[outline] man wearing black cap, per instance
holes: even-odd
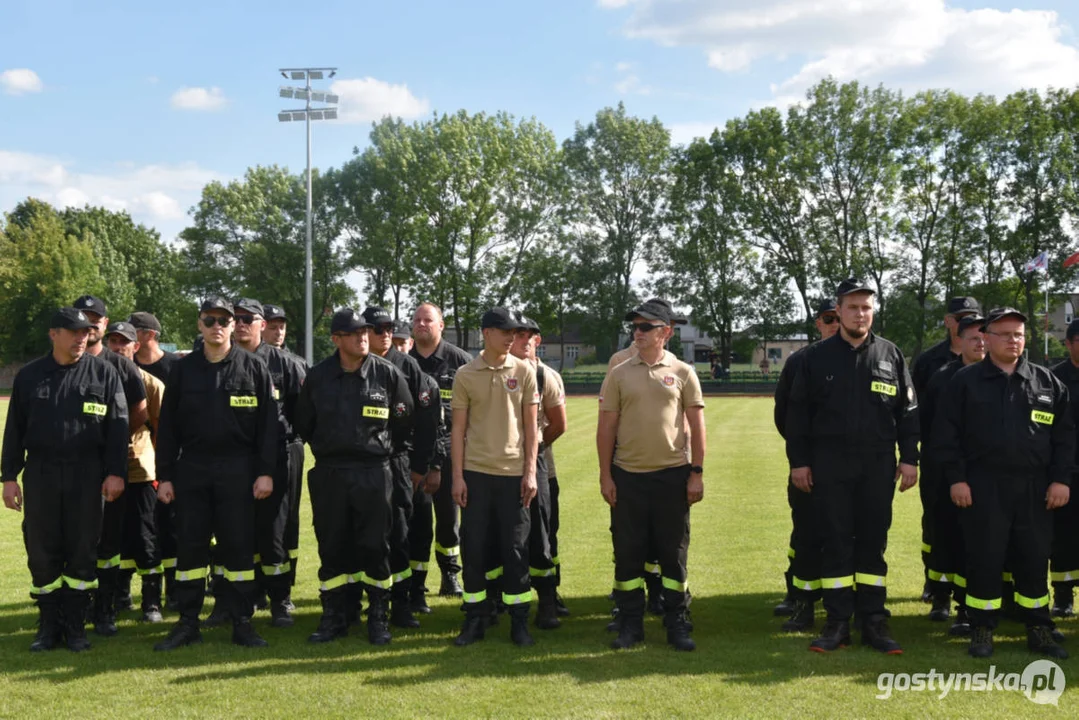
[[[121,570],[124,519],[127,499],[123,494],[117,501],[106,506],[103,512],[101,533],[98,545],[98,586],[94,594],[93,622],[95,633],[104,636],[111,636],[117,633],[116,614],[118,608],[125,610],[131,608],[130,582],[132,573]],[[90,330],[86,350],[87,354],[99,357],[114,366],[120,376],[128,407],[130,432],[133,436],[148,420],[145,386],[138,368],[131,360],[110,351],[103,342],[108,320],[106,306],[102,300],[92,295],[84,295],[73,303],[74,307],[82,311],[93,325]]]
[[[397,350],[402,353],[408,354],[413,345],[411,333],[411,325],[407,321],[401,320],[395,320],[392,336],[392,343]]]
[[[201,303],[199,321],[203,347],[174,364],[165,393],[157,444],[158,499],[165,504],[175,502],[178,543],[176,581],[180,620],[154,650],[171,650],[201,641],[198,618],[203,606],[210,559],[210,537],[215,537],[214,562],[220,568],[218,602],[225,601],[233,621],[232,643],[250,648],[267,645],[250,623],[255,594],[254,569],[255,502],[271,496],[278,453],[278,415],[270,373],[264,363],[232,342],[234,309],[230,301],[215,296]]]
[[[132,434],[129,447],[129,463],[126,489],[123,496],[125,510],[122,523],[121,570],[129,579],[126,587],[130,588],[130,572],[136,572],[142,577],[142,622],[161,622],[162,568],[156,532],[156,505],[154,436],[158,427],[164,388],[164,383],[144,369],[138,368],[146,391],[148,421]],[[109,350],[130,360],[140,348],[135,328],[128,322],[115,322],[107,327],[105,337]]]
[[[820,577],[821,545],[810,495],[795,488],[788,477],[787,491],[792,521],[792,529],[788,551],[789,567],[785,574],[787,594],[783,602],[774,609],[774,614],[791,616],[782,626],[783,631],[800,632],[812,628],[816,601],[820,596]],[[788,357],[782,368],[775,391],[774,422],[781,437],[785,437],[785,429],[791,385],[805,353],[800,350]],[[839,319],[834,298],[821,301],[814,324],[824,341],[833,336],[839,331]]]
[[[328,642],[347,634],[350,610],[347,587],[362,582],[369,598],[367,637],[372,644],[383,645],[391,641],[387,617],[388,596],[391,585],[389,551],[393,488],[390,460],[396,443],[409,432],[413,407],[406,379],[391,363],[369,352],[369,322],[351,307],[335,312],[330,329],[337,352],[311,368],[301,392],[297,413],[297,430],[310,446],[316,463],[307,476],[321,567],[318,572],[323,613],[318,628],[307,640],[314,643]]]
[[[20,512],[24,499],[17,480],[22,471],[25,505],[24,538],[33,585],[29,591],[39,607],[39,627],[31,651],[52,650],[65,636],[69,650],[78,651],[89,649],[83,624],[89,602],[88,591],[97,586],[95,557],[102,512],[102,496],[109,505],[122,495],[127,468],[128,422],[126,401],[119,377],[113,366],[85,352],[92,323],[82,310],[63,307],[54,314],[50,327],[51,353],[24,366],[15,377],[7,415],[0,466],[5,507]]]
[[[392,337],[397,324],[386,309],[372,305],[363,311],[364,320],[370,325],[369,336],[370,352],[392,363],[406,378],[414,409],[410,431],[402,437],[403,442],[395,446],[390,462],[394,476],[393,515],[390,537],[390,568],[393,581],[390,622],[397,627],[416,628],[420,626],[411,608],[413,602],[410,534],[409,527],[413,510],[413,496],[421,488],[430,469],[440,467],[442,461],[437,452],[441,447],[439,442],[442,431],[442,411],[436,382],[422,371],[415,359],[394,347]]]
[[[461,569],[459,541],[460,519],[458,509],[452,497],[452,471],[451,460],[448,456],[443,459],[440,471],[430,470],[424,482],[425,493],[417,493],[414,497],[413,521],[410,526],[411,564],[414,579],[413,588],[422,587],[426,578],[432,543],[441,576],[439,595],[447,597],[461,597],[462,589],[457,577]],[[422,370],[433,378],[438,385],[444,414],[445,434],[452,431],[452,412],[450,407],[454,377],[459,369],[472,361],[473,356],[442,338],[445,327],[442,313],[439,307],[429,302],[419,303],[413,314],[412,323],[414,346],[408,353],[419,363]]]
[[[981,310],[979,304],[973,297],[952,297],[948,302],[944,322],[947,333],[946,338],[917,356],[911,366],[911,375],[916,395],[919,399],[923,396],[933,375],[943,366],[959,357],[961,344],[957,331],[959,320],[966,316],[980,315]],[[933,598],[928,572],[932,541],[931,535],[932,519],[928,510],[929,500],[924,482],[919,488],[920,501],[923,509],[922,522],[922,557],[926,578],[922,598],[923,602],[931,602]],[[921,414],[920,423],[926,438],[928,438],[928,418]],[[923,405],[920,412],[924,413]]]
[[[941,398],[951,380],[961,368],[983,361],[986,353],[982,327],[986,319],[978,315],[968,315],[960,319],[957,329],[961,342],[959,358],[952,361],[935,373],[919,403],[921,430],[926,439],[921,448],[921,485],[923,489],[928,486],[926,511],[931,519],[930,534],[932,545],[928,572],[933,594],[933,608],[928,618],[934,621],[946,621],[950,616],[950,601],[953,595],[957,606],[956,617],[948,634],[955,636],[969,635],[970,627],[965,604],[964,564],[965,558],[958,508],[950,501],[950,486],[945,480],[937,455],[937,448],[931,441],[933,423]]]
[[[859,278],[842,281],[836,290],[839,333],[806,349],[790,393],[786,426],[786,446],[793,485],[802,492],[810,493],[823,547],[821,566],[822,597],[828,618],[822,634],[809,645],[812,651],[826,652],[850,645],[850,618],[855,615],[863,643],[889,655],[903,652],[888,630],[886,604],[887,564],[884,559],[896,481],[901,478],[901,492],[916,485],[919,435],[916,395],[902,354],[894,344],[872,333],[875,291]],[[899,448],[899,464],[896,468],[896,444]]]
[[[280,349],[286,349],[285,344],[285,339],[287,331],[287,316],[283,307],[271,304],[265,304],[264,307],[266,326],[264,337],[264,341]]]
[[[167,382],[168,375],[173,364],[179,360],[179,355],[161,349],[159,343],[162,330],[161,324],[155,316],[149,312],[139,311],[131,314],[128,321],[135,328],[139,347],[134,358],[136,364],[163,382]]]
[[[289,445],[302,444],[294,428],[296,406],[305,374],[304,368],[290,356],[278,348],[263,341],[264,309],[260,301],[249,298],[240,298],[234,301],[235,323],[234,338],[239,346],[262,360],[269,370],[278,412],[278,450],[273,492],[270,496],[255,503],[255,526],[256,574],[260,592],[268,594],[273,627],[290,627],[293,623],[291,616],[290,575],[293,555],[298,555],[298,549],[287,544],[286,527],[291,510],[289,501],[294,492],[290,492],[290,480],[301,474],[291,472],[290,463],[294,461]]]
[[[965,545],[966,604],[971,619],[970,655],[981,658],[993,655],[993,633],[1002,603],[1002,574],[1006,558],[1013,560],[1014,600],[1026,620],[1028,649],[1055,658],[1066,658],[1068,653],[1053,640],[1047,580],[1052,533],[1052,512],[1068,503],[1076,450],[1076,430],[1066,386],[1049,370],[1030,363],[1023,357],[1026,317],[1012,307],[992,309],[984,326],[988,348],[988,358],[958,371],[945,389],[934,419],[932,440],[954,503],[958,507]]]
[[[1079,500],[1069,503],[1053,512],[1053,537],[1050,564],[1053,597],[1052,616],[1064,618],[1073,616],[1073,589],[1079,582]],[[1051,369],[1067,388],[1074,422],[1079,428],[1079,320],[1072,320],[1066,331],[1065,343],[1070,356]],[[1079,468],[1079,453],[1075,464]]]
[[[483,638],[494,598],[488,598],[486,573],[489,563],[501,561],[501,598],[511,618],[511,640],[520,647],[534,644],[527,625],[531,596],[529,569],[530,506],[536,495],[537,409],[540,399],[533,367],[509,354],[519,323],[507,309],[498,306],[485,312],[480,320],[485,347],[478,357],[455,374],[451,407],[454,415],[451,443],[454,500],[462,509],[462,540],[465,622],[454,644],[467,645]]]

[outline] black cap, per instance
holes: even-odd
[[[639,306],[625,316],[625,321],[630,321],[635,317],[640,317],[649,320],[654,320],[668,324],[673,321],[672,312],[668,304],[649,301]]]
[[[384,308],[377,306],[369,306],[363,310],[363,316],[370,326],[375,327],[394,324],[394,320],[391,314]]]
[[[972,297],[954,297],[949,300],[947,304],[947,314],[956,314],[967,313],[980,314],[981,310],[980,306],[976,299]]]
[[[1025,315],[1017,309],[1010,307],[1000,307],[990,310],[983,324],[983,330],[992,324],[1001,320],[1011,317],[1015,318],[1025,323],[1027,319]]]
[[[154,315],[148,312],[142,311],[132,313],[127,322],[134,326],[135,330],[153,330],[160,334],[162,330],[160,323]]]
[[[411,326],[407,321],[401,320],[394,321],[393,328],[392,337],[396,339],[411,339]]]
[[[672,304],[667,300],[660,298],[651,298],[644,304],[657,304],[661,305],[667,309],[670,315],[670,322],[682,325],[688,324],[688,318],[674,310]]]
[[[526,316],[520,311],[514,311],[513,315],[517,323],[517,330],[524,330],[539,333],[540,331],[538,323],[532,319]]]
[[[847,295],[859,292],[868,292],[876,295],[876,290],[869,286],[867,282],[860,278],[854,277],[841,281],[836,290],[836,298],[843,297]]]
[[[234,309],[232,303],[223,297],[217,296],[207,298],[203,301],[200,307],[200,313],[215,310],[223,310],[230,315],[234,315]]]
[[[136,328],[129,322],[120,321],[109,324],[105,333],[106,336],[114,334],[119,335],[131,342],[136,341],[137,337],[135,332]]]
[[[961,336],[964,331],[973,326],[977,326],[980,330],[985,322],[985,318],[977,313],[966,315],[959,319],[957,327],[957,334]]]
[[[826,313],[836,313],[837,311],[835,299],[831,298],[828,298],[821,301],[819,305],[816,313],[818,317]]]
[[[245,311],[252,314],[256,314],[265,317],[263,304],[257,300],[250,298],[237,298],[233,303],[235,311]]]
[[[263,305],[264,311],[263,316],[266,320],[281,319],[287,319],[286,313],[283,307],[276,305],[266,304]]]
[[[107,316],[107,310],[104,301],[92,295],[83,295],[73,303],[73,307],[84,312],[92,312],[102,317]]]
[[[57,310],[52,317],[50,327],[54,329],[59,328],[71,330],[87,329],[94,326],[82,310],[70,307],[62,307]]]
[[[331,333],[338,333],[340,332],[349,333],[366,328],[371,327],[371,323],[366,320],[363,314],[357,312],[355,309],[346,307],[335,312],[332,318],[330,329]]]
[[[522,326],[520,323],[509,310],[503,307],[494,307],[484,313],[481,319],[481,329],[495,328],[505,330],[515,330]]]
[[[1079,335],[1079,319],[1074,319],[1068,326],[1066,332],[1066,339],[1071,340],[1077,335]]]

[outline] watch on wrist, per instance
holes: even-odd
[[[691,473],[702,474],[703,474],[703,466],[698,465],[694,465],[690,467]]]

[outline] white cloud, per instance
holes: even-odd
[[[331,91],[339,96],[338,120],[348,123],[365,123],[377,121],[386,116],[399,117],[403,119],[414,119],[427,114],[430,110],[429,102],[413,95],[405,84],[392,84],[369,77],[359,79],[340,79],[331,84]]]
[[[632,71],[634,64],[630,62],[623,61],[616,64],[615,69],[620,76],[614,87],[615,91],[621,95],[648,95],[652,93],[652,88],[642,83],[638,75]]]
[[[32,70],[24,68],[6,70],[0,73],[0,85],[6,94],[17,95],[42,92],[43,83],[37,74]]]
[[[172,107],[176,109],[203,111],[215,111],[224,107],[227,101],[222,90],[217,87],[206,88],[196,87],[183,87],[172,94],[170,102]]]
[[[65,161],[47,156],[12,151],[0,150],[0,209],[9,210],[27,197],[35,197],[62,207],[80,207],[87,204],[100,205],[114,211],[125,210],[137,221],[157,228],[164,239],[172,241],[187,224],[186,209],[198,203],[203,188],[209,181],[226,179],[194,163],[135,166],[129,163],[118,163],[107,172],[81,172]]]
[[[632,12],[623,29],[627,36],[650,40],[662,46],[700,47],[709,66],[726,73],[745,71],[764,61],[798,61],[800,69],[772,85],[773,101],[782,104],[801,100],[806,89],[830,74],[842,81],[880,82],[906,91],[945,87],[969,94],[981,92],[1003,95],[1020,88],[1066,87],[1079,83],[1079,48],[1070,42],[1070,31],[1056,12],[1031,10],[966,9],[951,7],[943,0],[736,0],[634,0]]]
[[[685,145],[690,143],[696,138],[708,139],[717,127],[717,123],[701,122],[682,122],[668,124],[668,130],[670,131],[672,143]]]

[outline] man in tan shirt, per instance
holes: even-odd
[[[156,506],[154,436],[160,414],[164,383],[146,370],[139,368],[146,392],[148,420],[132,432],[129,448],[128,484],[124,496],[124,514],[122,524],[122,547],[120,568],[123,573],[137,572],[142,577],[142,622],[161,623],[162,567],[155,520]],[[140,347],[135,327],[129,322],[117,322],[107,326],[106,339],[109,349],[117,354],[132,360]]]
[[[451,443],[453,500],[463,509],[461,541],[466,619],[455,644],[464,646],[483,638],[493,599],[487,597],[486,568],[500,560],[503,569],[501,601],[510,608],[512,642],[524,646],[534,644],[526,626],[531,598],[528,557],[530,506],[536,494],[537,410],[540,400],[533,366],[508,354],[520,322],[505,308],[496,307],[484,313],[481,322],[485,349],[473,361],[459,368],[454,378],[451,405],[453,418]]]
[[[611,370],[601,395],[597,445],[602,496],[613,509],[613,532],[615,563],[615,600],[619,609],[620,629],[612,648],[626,649],[643,640],[644,586],[645,564],[651,549],[657,554],[662,573],[663,599],[667,640],[676,650],[695,650],[686,613],[689,506],[703,499],[703,463],[705,448],[704,404],[699,381],[693,368],[663,349],[671,334],[671,312],[662,304],[646,303],[626,315],[634,329],[634,342],[639,354]],[[691,439],[691,463],[686,463],[687,421]]]

